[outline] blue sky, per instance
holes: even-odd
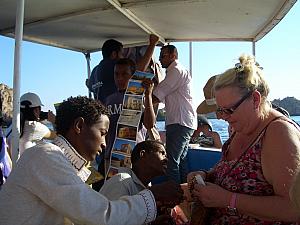
[[[87,76],[85,56],[82,53],[74,52],[53,47],[45,46],[28,42],[23,42],[22,49],[21,84],[21,95],[29,91],[37,93],[41,98],[45,106],[43,110],[54,110],[53,103],[59,102],[71,96],[84,95],[88,94],[85,84],[85,80]],[[265,77],[269,84],[271,91],[268,99],[281,98],[289,96],[293,96],[300,100],[299,82],[300,80],[300,71],[298,67],[300,64],[300,32],[298,28],[300,19],[300,4],[298,1],[283,20],[266,36],[261,40],[256,43],[256,57],[258,62],[264,67]],[[209,77],[215,74],[218,74],[233,66],[237,61],[239,56],[243,53],[252,53],[252,44],[247,42],[193,42],[193,82],[192,91],[196,106],[204,99],[202,89]],[[0,82],[12,87],[13,83],[13,68],[14,46],[14,39],[4,37],[0,35]],[[189,68],[189,43],[172,43],[177,46],[179,54],[179,61]],[[91,66],[92,68],[99,63],[102,57],[100,52],[91,54]],[[155,55],[158,59],[159,49],[156,49]]]

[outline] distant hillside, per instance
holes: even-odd
[[[0,98],[1,102],[0,107],[0,118],[4,119],[3,120],[3,125],[5,126],[11,123],[13,111],[13,89],[4,84],[0,83]]]
[[[281,100],[279,99],[274,99],[272,102],[272,103],[284,108],[289,112],[291,116],[299,116],[300,114],[300,101],[297,99],[293,97],[287,97]]]
[[[293,97],[286,97],[283,99],[274,99],[272,102],[272,103],[284,108],[288,111],[291,116],[299,116],[300,114],[300,100],[297,99]],[[164,108],[158,110],[157,121],[164,121],[166,112]],[[215,113],[210,113],[206,115],[209,119],[216,118]]]

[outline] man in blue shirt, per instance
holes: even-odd
[[[114,79],[114,68],[115,64],[118,59],[123,58],[123,44],[113,39],[108,39],[110,40],[105,41],[102,47],[102,53],[103,59],[92,71],[90,79],[87,80],[86,84],[90,91],[94,93],[94,98],[101,101],[103,104],[105,101],[107,96],[111,95],[113,93],[117,90]]]

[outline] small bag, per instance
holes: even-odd
[[[189,206],[190,208],[190,225],[204,225],[209,224],[209,222],[210,212],[212,208],[205,207],[200,201],[196,201],[198,202],[190,202]],[[197,176],[194,176],[192,180],[188,185],[188,186],[191,193],[194,188],[194,185],[197,183],[201,183],[201,182],[197,180]]]
[[[191,214],[190,225],[204,225],[209,224],[209,213],[210,209],[206,207],[200,202],[192,202],[191,205]]]
[[[184,202],[177,206],[174,209],[177,207],[177,211],[173,210],[173,212],[172,216],[175,220],[176,221],[176,225],[187,225],[185,224],[192,225],[205,225],[209,224],[209,216],[210,208],[204,207],[202,203],[200,202],[190,202],[184,201]]]

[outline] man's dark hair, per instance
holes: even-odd
[[[115,65],[125,65],[130,66],[131,74],[133,74],[136,70],[136,65],[134,61],[128,58],[122,58],[118,60],[117,61]]]
[[[140,158],[140,152],[143,150],[145,150],[146,153],[154,152],[154,150],[160,148],[158,147],[163,146],[164,148],[164,144],[162,142],[154,140],[148,140],[141,142],[136,145],[132,151],[131,156],[131,160],[132,164],[136,163]]]
[[[56,129],[57,133],[60,134],[65,135],[72,125],[75,119],[82,117],[86,124],[91,125],[95,123],[100,119],[101,115],[108,115],[108,111],[106,107],[98,101],[94,99],[83,96],[79,96],[77,97],[71,97],[61,103],[58,107],[55,121]]]
[[[113,39],[108,39],[110,40],[105,41],[102,47],[102,54],[103,58],[109,58],[114,51],[119,52],[123,48],[123,44],[120,42]]]
[[[161,50],[166,49],[168,50],[168,54],[169,52],[170,54],[175,52],[177,50],[175,46],[173,45],[164,45],[166,46],[163,46],[162,45]]]

